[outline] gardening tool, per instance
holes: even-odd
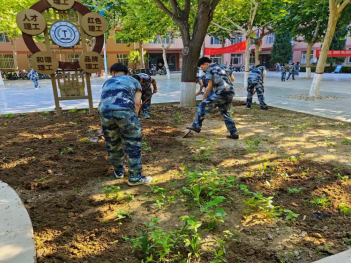
[[[156,93],[152,93],[149,97],[146,98],[146,100],[144,100],[140,107],[138,114],[139,114],[142,107],[148,100],[150,100],[153,95],[154,94]]]

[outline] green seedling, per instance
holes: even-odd
[[[330,247],[327,243],[324,243],[324,247],[325,247],[327,251],[328,249],[329,251]]]
[[[156,199],[154,204],[160,209],[166,205],[168,205],[172,203],[175,199],[175,197],[173,196],[166,196],[165,194],[167,191],[167,189],[159,187],[155,185],[149,185],[154,193],[159,195],[160,196]]]
[[[91,133],[95,131],[94,129],[90,129],[92,130],[88,130],[85,132],[90,133]]]
[[[302,132],[308,128],[310,124],[311,123],[306,123],[302,125],[296,125],[293,130],[293,132],[291,138],[294,139],[295,137],[295,133],[298,131]]]
[[[74,149],[72,147],[69,147],[62,149],[60,153],[61,154],[69,153],[73,153]]]
[[[45,111],[42,113],[46,114],[49,114],[49,111]]]
[[[290,194],[297,194],[302,192],[302,188],[297,188],[299,189],[295,188],[289,188],[287,189]]]
[[[103,189],[102,193],[104,193],[107,200],[111,195],[114,201],[116,201],[121,193],[120,192],[120,187],[116,186],[107,186]]]
[[[91,141],[88,139],[81,139],[83,140],[79,140],[84,143],[89,143]]]
[[[344,168],[343,166],[338,166],[334,168],[333,167],[333,171],[337,171]]]
[[[286,213],[288,213],[288,214],[285,219],[285,220],[289,220],[293,222],[295,221],[293,220],[299,216],[299,214],[297,214],[290,210],[286,209],[282,210]]]
[[[350,141],[346,139],[342,142],[342,144],[347,145],[351,145],[351,141]]]
[[[88,111],[85,110],[83,110],[78,112],[81,114],[84,114]]]
[[[205,221],[208,221],[208,226],[207,228],[211,230],[214,230],[217,226],[219,222],[224,223],[224,216],[228,215],[227,214],[224,210],[223,208],[217,207],[215,211],[210,212],[207,217],[204,218]]]
[[[342,204],[339,204],[339,208],[340,212],[346,216],[351,215],[351,208],[344,204],[345,203],[340,203]]]
[[[339,174],[335,174],[336,177],[342,180],[348,180],[349,178],[349,176],[343,176],[338,173]]]
[[[74,113],[78,111],[78,110],[79,109],[75,108],[71,110],[69,110],[70,113]]]
[[[240,190],[242,190],[244,192],[244,196],[246,196],[248,194],[253,193],[249,191],[246,185],[241,185],[239,186]]]
[[[190,253],[188,254],[189,258],[192,254],[195,258],[198,258],[200,256],[200,252],[202,248],[203,245],[206,244],[210,243],[214,243],[214,241],[205,242],[201,242],[201,238],[197,235],[196,235],[191,238],[189,239],[190,238],[185,239],[185,247],[189,249]]]
[[[311,200],[311,203],[317,205],[321,205],[323,207],[328,207],[330,204],[330,199],[324,198],[327,196],[324,194],[320,197],[322,198],[317,197],[312,194],[313,199],[314,198],[312,202]]]
[[[15,116],[11,113],[10,113],[6,115],[5,114],[5,118],[9,118],[9,119],[14,117]]]
[[[73,191],[77,192],[78,194],[78,187],[73,187]]]
[[[149,146],[148,146],[147,142],[143,142],[142,145],[142,150],[143,152],[150,151],[151,151],[151,147]]]
[[[181,122],[181,116],[180,112],[176,112],[174,116],[174,122],[173,120],[174,125],[179,125]]]
[[[249,215],[249,214],[257,212],[262,214],[267,218],[273,218],[281,214],[281,212],[278,208],[280,207],[276,206],[273,206],[273,197],[263,197],[262,199],[258,199],[257,200],[255,196],[243,201],[243,203],[247,205],[247,207],[244,211],[245,214]]]
[[[44,181],[48,178],[50,177],[48,176],[45,177],[38,180],[38,182],[40,182]]]
[[[141,232],[140,237],[133,239],[131,239],[127,237],[123,238],[127,241],[131,241],[133,243],[132,247],[132,251],[134,252],[137,250],[135,249],[140,249],[143,253],[145,255],[149,255],[152,248],[156,246],[149,235],[150,234],[146,231],[141,230]]]
[[[115,221],[127,218],[130,219],[132,216],[133,211],[124,211],[123,209],[119,209],[121,210],[117,211],[117,219],[116,217]]]

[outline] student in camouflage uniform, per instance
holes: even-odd
[[[236,81],[230,69],[224,65],[219,65],[212,63],[211,59],[207,57],[201,57],[198,62],[198,66],[206,73],[205,77],[208,82],[208,85],[202,99],[202,102],[198,106],[197,110],[197,114],[192,126],[186,129],[191,130],[199,133],[202,127],[202,123],[204,119],[206,114],[210,113],[214,108],[218,107],[225,122],[226,126],[230,133],[227,137],[233,139],[238,139],[239,135],[237,129],[233,120],[230,115],[230,109],[233,98],[235,94],[232,81]],[[212,90],[214,90],[214,94],[208,96]]]
[[[155,79],[144,73],[135,74],[141,78],[142,96],[142,102],[143,102],[154,93],[157,93],[158,89],[157,88],[157,84]],[[150,114],[151,98],[142,106],[143,115],[144,119],[148,119],[150,118]],[[151,84],[153,85],[153,89],[152,91]]]
[[[248,91],[246,107],[249,109],[251,108],[252,101],[254,93],[256,92],[260,105],[261,110],[268,110],[268,108],[264,101],[264,85],[263,87],[265,76],[266,78],[267,69],[266,67],[261,65],[257,65],[250,73],[248,79],[248,86],[247,91]]]
[[[141,152],[142,148],[142,128],[137,113],[139,111],[141,98],[141,86],[137,80],[127,75],[129,69],[120,63],[116,63],[110,68],[112,77],[104,83],[102,90],[101,101],[98,110],[99,112],[107,149],[109,161],[114,167],[114,174],[117,179],[122,179],[124,176],[124,158],[126,154],[129,171],[129,176],[128,185],[132,186],[136,185],[145,184],[151,182],[152,178],[143,176],[142,173]]]
[[[287,79],[286,79],[287,81],[290,77],[291,75],[292,77],[292,79],[295,80],[295,76],[294,78],[295,74],[295,67],[293,62],[290,67],[289,65],[289,70]]]
[[[281,81],[284,82],[285,82],[286,78],[286,67],[285,63],[283,63],[281,69]]]

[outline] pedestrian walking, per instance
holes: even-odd
[[[297,62],[296,66],[295,64],[295,75],[299,76],[300,66],[300,62]]]
[[[123,179],[125,173],[124,160],[126,155],[129,171],[129,176],[128,185],[132,186],[144,184],[148,183],[152,181],[152,177],[146,177],[142,175],[141,150],[142,152],[142,129],[137,112],[139,111],[141,103],[142,91],[140,84],[136,79],[128,75],[128,69],[124,64],[116,63],[110,69],[112,77],[105,82],[102,88],[101,101],[98,108],[99,112],[109,160],[114,167],[114,174],[117,179]]]
[[[281,68],[280,63],[277,63],[276,66],[276,72],[280,72],[281,70]]]
[[[293,62],[289,67],[288,72],[288,76],[286,80],[289,80],[290,76],[292,76],[292,79],[295,80],[295,76],[294,78],[295,72],[295,67]]]
[[[286,71],[287,71],[285,63],[283,63],[281,69],[281,81],[284,82],[286,81]]]
[[[230,133],[227,138],[235,139],[239,139],[239,134],[235,125],[235,123],[230,115],[230,109],[232,102],[232,100],[235,94],[233,84],[232,84],[235,80],[231,70],[227,66],[223,65],[219,65],[212,62],[210,58],[206,57],[201,57],[198,62],[198,66],[206,73],[206,80],[208,80],[208,85],[202,99],[202,102],[198,106],[197,110],[197,114],[193,123],[191,127],[186,127],[189,131],[183,136],[185,137],[192,131],[199,133],[201,130],[204,119],[206,114],[210,113],[214,108],[218,107],[223,118],[227,128]],[[208,97],[208,94],[214,89],[214,94]]]
[[[28,77],[31,81],[32,79],[35,89],[41,88],[40,87],[38,83],[38,79],[39,77],[37,72],[33,69],[31,69],[27,76],[28,76]]]
[[[264,100],[264,85],[263,87],[265,76],[266,78],[267,68],[264,66],[260,65],[256,65],[256,66],[250,73],[248,79],[248,87],[247,91],[248,91],[246,107],[248,109],[252,108],[251,107],[252,101],[254,93],[256,92],[260,105],[261,110],[268,110],[268,108]]]

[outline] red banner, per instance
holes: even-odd
[[[237,44],[222,48],[205,48],[204,56],[205,55],[220,55],[229,53],[233,53],[245,50],[246,48],[246,41],[244,41]]]
[[[351,57],[351,50],[329,50],[328,53],[327,57]],[[316,55],[316,57],[320,57],[321,50],[317,50]]]

